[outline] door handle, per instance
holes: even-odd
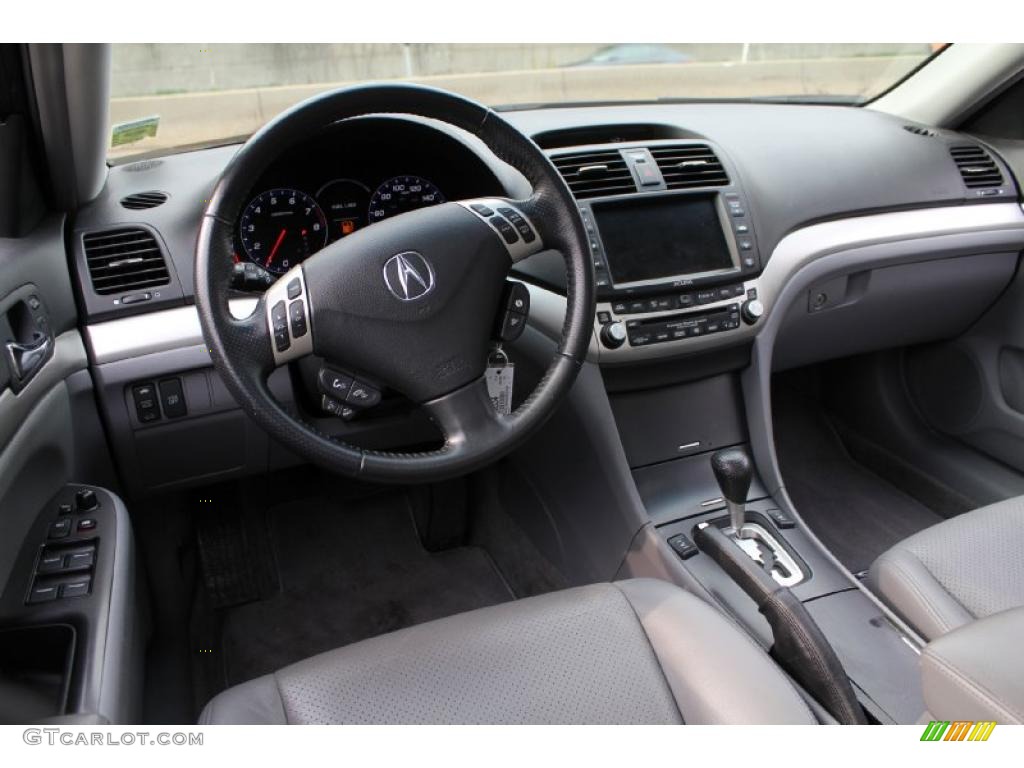
[[[38,371],[49,357],[53,349],[54,338],[48,334],[37,332],[32,340],[24,343],[16,342],[7,342],[6,351],[9,365],[20,390]]]

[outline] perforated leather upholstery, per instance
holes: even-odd
[[[1024,497],[1018,497],[964,514],[931,527],[903,541],[879,557],[869,570],[868,585],[926,639],[931,640],[972,621],[1012,608],[1024,606]]]
[[[682,723],[812,723],[816,721],[804,701],[763,650],[707,603],[667,583],[653,580],[634,580],[611,584],[593,585],[500,605],[413,627],[322,654],[223,692],[208,704],[201,718],[202,723]]]

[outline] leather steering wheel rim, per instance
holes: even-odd
[[[243,410],[273,438],[314,463],[339,474],[385,482],[424,482],[465,474],[486,465],[509,452],[542,425],[569,392],[587,352],[592,333],[595,306],[593,272],[587,237],[574,199],[565,181],[537,145],[489,108],[454,94],[423,86],[390,84],[357,86],[316,96],[281,114],[251,137],[225,168],[204,211],[195,254],[195,298],[203,333],[215,368]],[[433,119],[456,126],[478,137],[497,157],[523,174],[534,189],[529,199],[510,201],[532,224],[545,248],[559,250],[566,264],[567,307],[557,351],[533,393],[511,415],[498,415],[487,396],[482,377],[422,403],[446,439],[438,450],[409,453],[366,450],[329,437],[280,404],[270,392],[266,379],[275,367],[265,294],[249,318],[235,319],[228,309],[234,228],[258,177],[283,150],[303,142],[343,119],[380,114],[403,114]],[[318,309],[310,302],[310,332],[316,341]],[[490,316],[478,320],[490,324]]]

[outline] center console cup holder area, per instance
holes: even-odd
[[[72,626],[65,623],[0,630],[0,724],[20,724],[57,716],[65,713],[77,634]]]

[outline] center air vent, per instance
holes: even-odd
[[[83,236],[83,245],[87,266],[94,290],[98,294],[103,295],[159,286],[169,283],[169,275],[163,254],[153,234],[144,228],[126,228],[90,233]]]
[[[650,151],[660,169],[668,189],[676,189],[727,185],[729,181],[727,173],[718,158],[709,146],[700,144],[687,145],[651,147]]]
[[[563,176],[575,197],[581,199],[609,195],[633,193],[636,189],[632,174],[618,150],[601,150],[557,155],[551,159]]]
[[[995,161],[982,147],[975,145],[962,145],[949,148],[951,153],[966,186],[970,189],[995,188],[1002,186],[1004,181],[1001,171]]]
[[[129,195],[121,199],[120,204],[125,208],[132,210],[143,210],[156,207],[164,203],[168,198],[167,194],[159,191],[149,191]]]

